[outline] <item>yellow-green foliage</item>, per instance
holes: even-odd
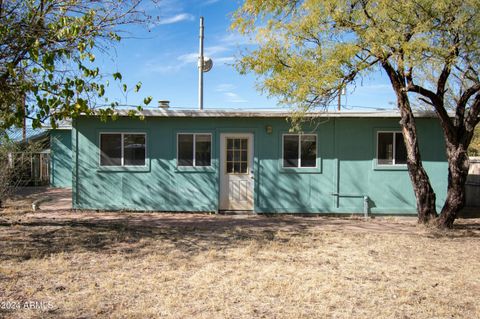
[[[141,10],[139,5],[142,0],[104,0],[100,1],[80,0],[10,0],[0,2],[0,127],[8,128],[14,125],[21,126],[24,118],[29,117],[32,121],[32,126],[37,127],[47,121],[54,127],[64,118],[73,118],[81,114],[98,114],[103,119],[111,117],[114,108],[119,105],[118,100],[110,101],[105,94],[109,84],[104,78],[100,69],[95,63],[95,51],[107,51],[116,42],[121,41],[119,27],[129,24],[146,22],[148,15]],[[121,84],[125,95],[129,90],[128,86],[122,82],[122,75],[117,72],[112,74],[113,79]],[[140,82],[130,89],[137,93],[141,86]],[[151,96],[144,100],[145,105],[151,102]],[[102,111],[96,112],[95,107],[105,107]],[[25,100],[26,107],[20,107]]]
[[[252,71],[258,75],[261,89],[268,94],[278,96],[283,103],[307,107],[328,105],[345,85],[373,71],[387,61],[397,69],[411,74],[414,79],[438,78],[439,63],[456,50],[460,53],[450,61],[454,74],[457,66],[471,65],[475,68],[479,64],[480,0],[407,0],[394,2],[390,0],[364,1],[338,0],[309,0],[299,1],[277,0],[266,1],[258,0],[246,0],[243,5],[236,13],[232,27],[243,33],[256,35],[259,44],[258,48],[245,54],[238,64],[238,69],[243,73]],[[465,82],[450,85],[457,93],[461,91]]]

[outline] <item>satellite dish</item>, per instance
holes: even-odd
[[[203,72],[208,72],[212,69],[213,65],[213,62],[211,58],[205,57],[204,56],[203,67]]]

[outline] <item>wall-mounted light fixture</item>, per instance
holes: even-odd
[[[273,127],[270,125],[266,125],[265,129],[267,134],[271,134],[273,131]]]

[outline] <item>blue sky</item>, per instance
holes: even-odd
[[[144,6],[152,16],[157,17],[149,28],[141,27],[129,27],[127,36],[107,54],[97,55],[97,62],[105,73],[119,71],[123,76],[124,82],[131,87],[140,80],[143,84],[140,93],[131,92],[125,97],[118,86],[112,82],[108,95],[110,99],[129,104],[139,104],[145,96],[153,96],[152,106],[156,106],[158,100],[170,100],[172,107],[195,109],[198,105],[197,96],[198,74],[197,66],[199,17],[205,16],[205,54],[213,59],[214,68],[204,76],[204,107],[225,109],[234,108],[241,109],[286,107],[278,104],[276,98],[268,98],[256,89],[256,80],[254,75],[240,75],[233,66],[235,59],[239,57],[241,49],[252,48],[254,43],[230,30],[231,16],[241,2],[226,0],[208,0],[202,1],[180,0],[162,0],[155,6],[147,1]],[[357,85],[356,89],[348,88],[348,94],[342,97],[342,104],[346,104],[347,109],[368,111],[374,108],[392,108],[395,97],[386,77],[381,72]]]

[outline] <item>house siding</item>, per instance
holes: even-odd
[[[415,214],[415,198],[406,168],[396,169],[380,169],[375,165],[376,149],[376,132],[380,130],[400,130],[397,118],[321,118],[303,129],[306,133],[317,133],[318,168],[289,170],[281,168],[282,134],[289,132],[289,126],[285,118],[193,118],[147,117],[144,121],[123,117],[115,121],[102,122],[92,117],[81,117],[75,120],[72,133],[74,170],[73,179],[73,204],[76,209],[179,211],[217,211],[219,199],[219,149],[221,133],[241,132],[254,134],[254,210],[260,213],[357,213],[363,211],[363,195],[368,196],[371,213],[386,214]],[[147,136],[147,166],[140,168],[103,169],[99,167],[99,132],[145,132]],[[423,161],[437,195],[438,209],[445,199],[447,180],[447,166],[441,130],[436,119],[420,118],[417,120],[420,147]],[[212,168],[176,168],[176,135],[180,132],[207,132],[212,134]],[[267,134],[266,125],[273,126],[273,133]],[[350,195],[339,197],[331,194]]]
[[[71,130],[50,130],[50,145],[51,149],[50,158],[50,184],[52,187],[63,188],[72,188],[72,147]]]

